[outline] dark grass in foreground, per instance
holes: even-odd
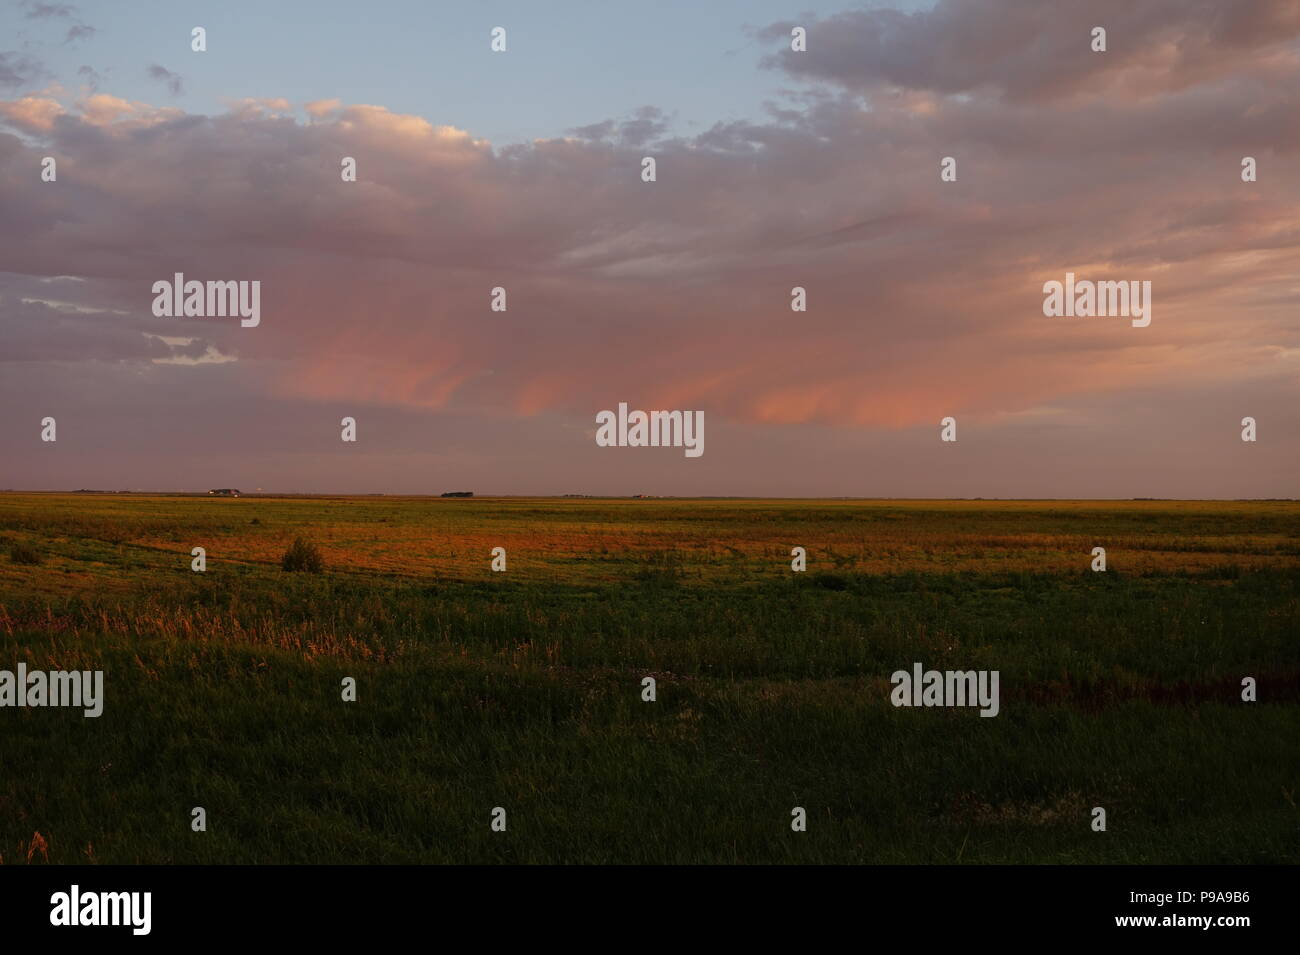
[[[1123,503],[240,500],[0,495],[0,667],[105,669],[107,703],[99,720],[70,711],[0,709],[0,851],[6,863],[47,859],[52,862],[1273,862],[1300,861],[1300,506],[1284,504]],[[890,707],[888,675],[916,661],[933,668],[1001,670],[1002,713]],[[284,573],[279,558],[296,537],[322,542],[324,573]],[[789,548],[809,547],[809,573],[790,573]],[[487,550],[507,546],[511,569],[492,575]],[[1257,677],[1261,703],[1240,702],[1240,678]],[[1108,573],[1087,570],[1093,545],[1108,547]],[[209,571],[189,572],[192,545],[208,547]],[[190,807],[208,810],[208,833],[190,832]],[[659,702],[640,701],[643,676],[658,678]],[[11,544],[36,551],[40,564],[8,560]],[[342,677],[357,678],[359,702],[340,701]],[[790,831],[791,807],[807,808],[808,832]],[[1091,807],[1107,808],[1108,832],[1090,831]],[[508,831],[489,831],[492,807],[507,808]]]

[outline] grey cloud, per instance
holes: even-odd
[[[178,95],[182,92],[183,84],[182,76],[173,72],[158,64],[151,64],[147,71],[150,78],[163,82],[173,95]]]
[[[76,24],[68,28],[65,38],[65,44],[69,44],[79,40],[88,39],[94,36],[96,32],[95,28],[85,24]]]
[[[32,57],[12,51],[0,52],[0,86],[12,88],[28,85],[45,75],[44,69],[39,61]]]
[[[24,0],[22,5],[26,12],[25,19],[40,19],[70,18],[76,15],[77,9],[72,5],[57,3],[45,3],[38,0]]]
[[[623,147],[638,148],[663,137],[668,129],[668,123],[661,110],[653,106],[643,106],[634,112],[631,118],[618,121],[610,120],[570,129],[569,133],[583,139],[593,141],[609,141]]]
[[[1279,53],[1300,34],[1300,5],[1291,0],[1241,0],[1227,5],[1216,0],[1092,0],[1086,4],[1062,0],[942,0],[931,10],[909,13],[888,9],[846,11],[826,18],[775,23],[758,32],[762,39],[781,42],[785,48],[764,58],[763,64],[800,78],[833,82],[855,90],[868,90],[881,84],[944,94],[990,91],[1014,101],[1048,101],[1083,92],[1140,96],[1175,90],[1229,75],[1272,53]],[[808,29],[808,51],[789,50],[790,28],[798,24]],[[1107,53],[1095,53],[1090,47],[1091,30],[1097,25],[1107,29]]]

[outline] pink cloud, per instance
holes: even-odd
[[[6,136],[0,156],[0,251],[14,273],[85,276],[84,293],[161,335],[191,335],[246,364],[249,386],[281,400],[342,401],[500,416],[554,413],[582,417],[620,401],[700,408],[733,423],[891,428],[933,424],[949,413],[990,421],[1079,397],[1276,378],[1297,381],[1294,264],[1300,237],[1300,180],[1285,172],[1299,150],[1300,88],[1290,21],[1275,8],[1175,34],[1114,8],[1115,23],[1151,39],[1163,80],[1134,82],[1142,97],[1013,97],[1043,81],[1042,50],[1005,63],[978,42],[957,65],[868,63],[867,99],[826,96],[763,124],[723,123],[691,139],[663,139],[657,114],[577,128],[578,136],[503,149],[431,119],[327,99],[306,104],[306,126],[282,98],[243,100],[219,117],[192,116],[99,94],[68,107],[34,96],[0,104],[0,115],[38,144]],[[150,316],[150,283],[178,271],[194,278],[261,280],[263,321],[257,330]],[[1050,320],[1041,315],[1042,283],[1072,270],[1084,277],[1154,281],[1154,323],[1144,330],[1115,319]],[[842,18],[843,25],[941,52],[970,15],[944,5],[928,19]],[[70,165],[58,188],[35,189],[33,171],[47,149]],[[96,356],[71,334],[50,345],[72,361]],[[1101,68],[1080,65],[1071,90],[1099,90]],[[1240,182],[1241,155],[1260,159],[1260,182]],[[957,156],[959,181],[940,183],[939,158]],[[659,182],[640,181],[640,158],[658,157]],[[808,288],[809,312],[790,312],[790,288]],[[509,311],[490,311],[490,289],[507,288]],[[359,182],[341,181],[341,157],[357,159]],[[1139,68],[1121,53],[1112,68],[1131,80]],[[855,84],[827,67],[822,78]]]

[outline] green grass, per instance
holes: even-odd
[[[104,669],[107,702],[101,719],[55,709],[1,709],[0,856],[23,863],[38,831],[51,862],[941,862],[1226,863],[1300,861],[1300,644],[1300,506],[1287,503],[248,499],[0,494],[0,668]],[[917,661],[932,669],[999,669],[1002,714],[986,720],[972,710],[892,708],[888,675]],[[280,558],[298,536],[321,548],[322,573],[285,573]],[[14,544],[42,554],[40,566],[4,559]],[[808,573],[790,573],[790,547],[808,548]],[[1240,702],[1241,677],[1259,680],[1259,703]],[[489,571],[491,547],[507,547],[509,571]],[[1090,572],[1092,546],[1107,547],[1108,572]],[[207,809],[208,832],[190,832],[190,807]],[[791,807],[807,808],[808,832],[790,831]],[[207,548],[207,572],[190,572],[191,547]],[[1107,808],[1108,832],[1090,830],[1092,806]],[[657,678],[658,702],[641,702],[641,679]],[[489,831],[494,806],[507,809],[508,831]],[[355,677],[359,701],[342,703],[340,682]]]

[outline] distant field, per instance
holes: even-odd
[[[0,494],[0,668],[104,669],[107,701],[101,719],[57,709],[0,709],[0,849],[3,863],[49,862],[956,862],[1206,863],[1300,862],[1300,503],[1139,502],[723,501],[591,499],[237,498]],[[1001,715],[987,720],[970,710],[891,707],[890,673],[912,666],[1001,671]],[[286,573],[279,559],[297,536],[319,546],[324,573]],[[1243,676],[1259,680],[1259,703],[1240,701]],[[190,807],[207,809],[208,832],[190,832]],[[340,701],[342,677],[357,679],[358,702]],[[808,572],[791,572],[793,546],[807,548]],[[658,679],[658,701],[641,702],[642,677]],[[807,808],[807,832],[790,831],[793,806]],[[1091,807],[1107,809],[1107,832],[1090,830]],[[491,548],[507,549],[507,572],[490,571]],[[190,571],[192,547],[207,549],[207,572]],[[495,806],[507,809],[507,832],[488,830]],[[1106,547],[1108,571],[1090,571],[1094,546]]]

